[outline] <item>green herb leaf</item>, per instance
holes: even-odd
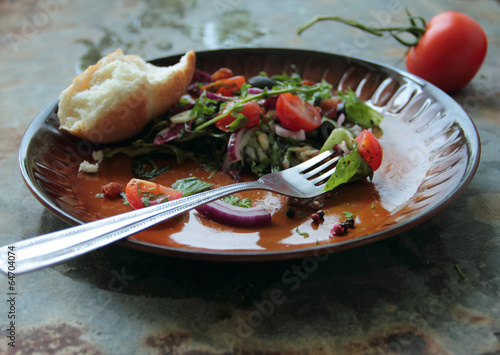
[[[355,124],[358,124],[363,127],[369,128],[379,126],[383,119],[383,116],[378,112],[359,99],[351,89],[350,89],[343,93],[339,93],[339,95],[342,100],[344,104],[345,116],[346,120]]]
[[[202,181],[195,177],[191,177],[187,178],[178,180],[172,184],[172,188],[178,191],[183,193],[183,197],[204,191],[210,188],[213,184],[206,182]]]
[[[297,227],[296,230],[297,233],[305,238],[308,238],[309,237],[309,233],[305,232],[300,232],[299,227]]]
[[[203,93],[197,98],[193,107],[191,110],[191,115],[200,118],[204,118],[206,114],[206,116],[210,116],[214,114],[217,110],[217,101],[206,98],[206,93],[204,90]]]
[[[248,120],[243,114],[239,113],[233,122],[230,123],[228,127],[229,132],[233,132],[240,128],[241,128],[247,125],[248,121]]]
[[[354,214],[350,212],[346,211],[343,212],[343,213],[346,218],[353,218],[354,216]]]
[[[372,179],[373,175],[373,171],[366,161],[361,156],[357,148],[349,154],[340,159],[333,174],[331,175],[324,188],[325,191],[330,191],[342,184],[363,180],[368,177]]]
[[[350,131],[344,128],[335,128],[330,134],[320,150],[320,153],[324,152],[333,148],[337,144],[341,144],[345,140],[347,148],[351,150],[354,149],[354,145],[355,141]]]
[[[238,197],[234,195],[229,195],[222,198],[223,201],[232,205],[239,207],[248,208],[252,207],[252,200],[249,198],[245,198],[241,199]]]
[[[145,179],[149,180],[171,169],[171,166],[167,165],[160,168],[155,163],[150,155],[140,156],[134,159],[132,163],[132,170],[136,177],[140,179]]]
[[[120,192],[120,195],[123,200],[124,205],[128,206],[130,205],[125,192]]]

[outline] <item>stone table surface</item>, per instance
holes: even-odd
[[[0,0],[0,177],[0,245],[69,226],[43,207],[26,188],[19,170],[17,152],[23,133],[35,115],[56,98],[86,63],[118,47],[148,59],[194,50],[241,47],[281,47],[320,50],[358,56],[404,69],[404,49],[392,40],[364,36],[343,24],[321,23],[298,37],[295,28],[318,14],[333,14],[384,25],[402,23],[406,7],[428,19],[445,10],[461,10],[481,22],[489,38],[489,51],[480,72],[466,88],[451,95],[467,111],[478,128],[482,143],[481,163],[471,184],[449,207],[417,227],[384,241],[333,255],[292,285],[283,282],[284,274],[301,267],[302,260],[234,264],[187,260],[154,255],[113,245],[55,266],[16,277],[15,348],[9,345],[10,326],[7,277],[0,275],[0,354],[153,354],[164,353],[197,354],[487,354],[500,353],[500,96],[500,2],[492,0],[468,1],[463,0],[383,1],[354,0],[347,2],[336,0],[292,1],[192,0],[98,1],[40,0],[18,1]],[[284,292],[280,304],[268,305],[275,289]],[[465,278],[456,270],[458,264]]]

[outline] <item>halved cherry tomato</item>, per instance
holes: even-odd
[[[303,100],[300,96],[289,93],[285,93],[279,95],[276,105],[276,110],[278,119],[283,126],[284,127],[292,131],[296,131],[303,130],[307,132],[313,130],[321,125],[321,116],[318,110],[311,104]]]
[[[245,76],[234,76],[234,77],[223,79],[217,80],[214,82],[201,87],[201,91],[205,90],[216,93],[220,95],[229,96],[233,95],[234,92],[240,90],[241,86],[245,83]]]
[[[250,127],[259,124],[261,118],[265,111],[260,105],[253,101],[248,102],[243,105],[243,110],[236,112],[227,113],[232,106],[236,103],[234,101],[232,102],[228,102],[222,112],[221,115],[226,111],[226,114],[215,123],[215,126],[219,129],[225,132],[229,132],[229,125],[235,120],[235,116],[231,115],[234,113],[236,116],[240,113],[246,117],[247,121],[246,125],[243,127]]]
[[[180,198],[183,193],[174,189],[149,181],[137,179],[131,179],[126,187],[126,197],[129,203],[134,209],[138,209],[149,206]]]
[[[367,130],[363,130],[355,139],[358,144],[358,150],[361,155],[365,160],[369,164],[373,171],[376,171],[380,166],[382,162],[383,155],[383,151],[381,146],[377,139],[371,132]]]

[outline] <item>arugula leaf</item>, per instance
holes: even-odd
[[[343,93],[339,93],[339,95],[342,100],[344,104],[345,116],[347,121],[357,124],[363,127],[368,128],[379,126],[383,119],[383,116],[378,112],[359,99],[351,89],[350,89]]]
[[[243,114],[239,113],[236,117],[234,121],[229,124],[228,128],[229,132],[233,132],[240,128],[245,127],[248,122],[248,120]],[[232,115],[234,113],[233,111]]]
[[[191,115],[200,118],[204,118],[205,114],[207,116],[213,115],[217,110],[218,103],[214,100],[208,99],[206,95],[206,91],[202,91],[204,92],[195,100],[195,104],[191,110]]]
[[[223,201],[232,205],[239,207],[249,208],[252,207],[252,200],[249,198],[245,198],[241,199],[238,197],[234,195],[229,195],[222,198]]]
[[[175,181],[172,185],[172,188],[183,193],[182,196],[186,196],[201,192],[206,190],[213,186],[213,184],[203,181],[202,181],[195,177],[190,177]]]
[[[357,148],[349,154],[340,159],[336,167],[335,172],[331,175],[324,188],[325,191],[330,191],[342,184],[363,180],[368,176],[371,180],[373,176],[373,171],[365,160],[361,156]]]

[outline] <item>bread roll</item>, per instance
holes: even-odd
[[[80,75],[74,79],[72,84],[61,93],[60,97],[58,114],[60,121],[60,128],[82,139],[99,143],[111,143],[130,138],[140,132],[150,121],[166,111],[179,100],[186,91],[193,75],[195,68],[195,53],[191,50],[183,56],[177,64],[167,67],[158,67],[146,62],[136,55],[126,55],[119,49],[101,59],[98,63],[88,68]]]

